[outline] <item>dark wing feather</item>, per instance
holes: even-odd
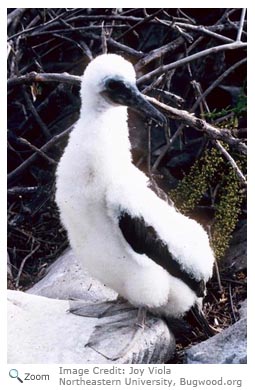
[[[198,281],[182,268],[178,261],[175,260],[169,251],[167,246],[159,237],[153,227],[146,224],[143,218],[133,217],[125,211],[119,216],[119,226],[124,237],[134,251],[140,254],[145,254],[159,265],[169,272],[171,275],[180,279],[185,283],[196,293],[199,298],[204,296],[205,285],[204,280]]]

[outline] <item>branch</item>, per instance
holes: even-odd
[[[136,24],[132,26],[118,37],[117,40],[119,40],[123,38],[126,35],[138,27],[145,23],[150,21],[151,20],[155,18],[155,16],[162,12],[163,9],[159,8],[161,9],[157,9],[157,11],[152,14],[147,16],[140,21],[136,23]]]
[[[92,26],[73,27],[68,29],[66,28],[54,30],[41,31],[37,32],[31,34],[32,37],[36,36],[36,37],[45,35],[54,34],[67,33],[80,32],[94,30],[101,30],[102,26],[100,25],[90,25]],[[125,23],[124,25],[105,25],[105,28],[125,28],[127,27]]]
[[[213,53],[216,53],[222,51],[228,50],[232,50],[246,47],[247,45],[246,43],[238,42],[233,42],[235,43],[231,43],[217,46],[210,48],[204,50],[181,59],[169,64],[165,65],[163,65],[141,77],[137,80],[137,83],[140,84],[146,82],[152,78],[152,77],[157,76],[160,74],[184,65],[190,62],[195,60]]]
[[[152,61],[159,58],[165,54],[170,52],[170,53],[175,50],[182,45],[183,45],[185,41],[183,37],[178,37],[178,38],[171,42],[159,48],[155,49],[150,52],[144,57],[139,60],[135,65],[136,72],[142,68]]]
[[[36,146],[32,144],[27,140],[21,137],[19,137],[18,140],[18,142],[27,146],[32,150],[34,151],[49,162],[50,163],[54,165],[58,164],[57,163],[54,159],[51,158],[47,155],[40,149],[36,147]]]
[[[27,9],[25,8],[16,8],[7,15],[7,26],[9,27],[10,24],[17,18],[21,17],[23,14]]]
[[[220,75],[198,98],[192,107],[190,111],[193,112],[195,111],[201,102],[213,89],[217,87],[220,82],[225,78],[238,67],[247,62],[247,58],[244,58],[233,65]]]
[[[245,177],[238,166],[237,165],[235,161],[232,157],[228,152],[218,140],[216,140],[215,143],[218,149],[219,149],[229,162],[233,168],[236,172],[240,180],[243,185],[247,186],[247,182]]]
[[[25,264],[28,259],[40,248],[40,244],[39,244],[30,252],[29,252],[27,256],[22,260],[18,273],[16,280],[15,287],[17,288],[19,287],[19,283],[22,272]]]
[[[136,58],[140,58],[144,56],[144,53],[141,51],[136,50],[130,47],[118,42],[112,38],[108,36],[107,41],[108,45],[119,50],[128,54],[135,57]],[[91,39],[98,40],[101,42],[101,36],[91,32],[84,32],[84,34],[83,35]]]
[[[18,32],[7,38],[7,41],[14,40],[12,39],[16,38],[21,35],[31,33],[29,32],[34,31],[40,29],[45,29],[49,26],[50,27],[54,26],[56,22],[57,21],[64,16],[67,12],[68,11],[64,11],[63,13],[59,15],[55,18],[50,20],[49,21],[39,25],[28,28]]]
[[[224,36],[220,34],[218,34],[210,30],[210,27],[198,26],[193,25],[185,23],[176,22],[175,24],[185,29],[189,29],[189,30],[202,33],[202,34],[210,36],[216,39],[222,40],[223,41],[227,43],[233,43],[234,41],[234,40]]]
[[[14,180],[37,158],[38,154],[38,152],[37,152],[32,155],[15,169],[7,175],[8,184],[9,183],[10,183]],[[45,152],[61,140],[67,135],[70,133],[73,128],[73,125],[61,133],[52,137],[46,144],[44,144],[40,150],[41,152]]]
[[[241,38],[243,30],[244,23],[246,12],[246,8],[243,8],[242,11],[241,15],[240,22],[237,35],[236,41],[241,41]]]
[[[223,141],[236,148],[240,152],[247,155],[247,149],[246,145],[239,140],[233,137],[231,131],[227,129],[219,129],[207,123],[206,121],[196,117],[186,111],[177,109],[160,102],[157,99],[143,95],[146,99],[164,110],[177,118],[182,120],[188,125],[198,130],[198,131],[202,131],[206,132],[209,137],[216,140],[218,139]]]
[[[7,85],[8,87],[12,87],[16,85],[29,84],[31,84],[35,82],[41,82],[45,83],[52,82],[59,82],[71,84],[80,86],[81,78],[80,76],[71,75],[67,73],[66,72],[61,74],[57,73],[43,73],[31,72],[23,76],[15,77],[11,78],[7,81]]]
[[[31,113],[35,120],[39,126],[43,134],[47,141],[51,136],[51,134],[46,125],[41,118],[34,106],[26,89],[23,85],[22,87],[23,93],[26,104],[28,109]]]

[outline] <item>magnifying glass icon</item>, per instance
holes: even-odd
[[[9,376],[12,378],[17,378],[22,384],[23,382],[23,380],[19,377],[18,372],[18,370],[16,369],[11,369],[9,372]]]

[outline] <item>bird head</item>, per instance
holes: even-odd
[[[115,106],[126,106],[144,114],[148,117],[161,123],[165,123],[166,119],[164,115],[148,102],[142,93],[138,89],[136,85],[136,77],[133,65],[122,57],[115,54],[103,54],[92,60],[85,70],[82,81],[81,94],[86,100],[87,105],[89,100],[98,110],[103,110]]]

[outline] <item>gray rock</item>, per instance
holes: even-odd
[[[244,317],[221,333],[216,335],[209,339],[194,346],[187,350],[186,355],[187,364],[243,364],[247,363],[247,317]]]
[[[234,272],[236,272],[247,268],[247,223],[242,223],[241,227],[234,233],[232,238],[230,242],[230,245],[224,257],[220,262],[220,266],[223,270],[225,268],[230,269]]]
[[[240,319],[245,318],[247,318],[247,299],[245,300],[241,303],[239,311]]]
[[[81,268],[72,251],[68,250],[49,268],[45,277],[25,293],[16,291],[9,291],[8,297],[8,312],[9,316],[8,323],[8,360],[10,364],[52,363],[56,364],[103,363],[163,363],[171,358],[175,350],[175,339],[163,320],[152,316],[147,316],[145,329],[132,345],[131,349],[122,357],[115,361],[116,353],[128,344],[134,331],[134,327],[115,328],[106,321],[113,321],[118,317],[94,318],[68,313],[69,305],[68,298],[78,298],[88,303],[92,303],[91,313],[96,313],[96,308],[103,302],[116,299],[117,294],[87,274]],[[122,312],[132,322],[134,318],[134,312]],[[94,341],[93,349],[85,345],[92,340]],[[115,304],[115,309],[119,305]]]
[[[112,300],[116,298],[117,294],[112,290],[106,287],[86,273],[81,267],[72,250],[70,248],[62,255],[49,267],[46,276],[37,283],[31,288],[27,292],[35,295],[39,295],[51,298],[63,299],[78,298],[89,301]]]
[[[99,344],[97,350],[85,346],[98,325],[103,325],[102,320],[74,315],[68,312],[69,305],[68,301],[43,297],[22,292],[9,290],[8,295],[8,364],[86,364],[113,363],[112,359],[107,359],[104,355],[111,356],[123,348],[123,339],[116,334],[106,331],[104,339]],[[124,357],[114,361],[114,363],[163,363],[171,357],[175,348],[175,340],[164,321],[153,317],[149,317],[145,329],[129,351]]]

